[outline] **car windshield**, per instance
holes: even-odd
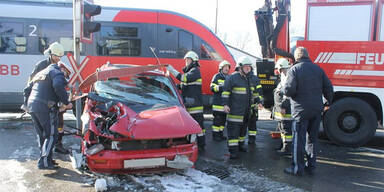
[[[142,111],[149,110],[164,108],[181,105],[178,99],[176,92],[173,87],[171,82],[167,77],[156,75],[145,75],[142,74],[138,75],[134,75],[126,77],[119,79],[112,79],[105,81],[97,81],[94,85],[94,89],[96,93],[100,96],[114,101],[118,101],[123,103],[129,107],[133,110],[138,113]]]

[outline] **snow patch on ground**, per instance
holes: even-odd
[[[179,192],[189,191],[202,192],[227,191],[232,191],[236,188],[236,191],[246,191],[238,187],[234,188],[234,187],[221,182],[221,180],[214,176],[208,175],[202,172],[192,168],[190,168],[183,172],[164,175],[158,176],[158,175],[151,177],[134,177],[133,179],[138,183],[142,184],[150,189],[156,188],[156,185],[159,185],[164,189],[160,191]]]
[[[24,192],[28,191],[28,189],[25,184],[26,184],[26,182],[23,177],[25,173],[30,172],[30,171],[25,168],[21,165],[21,163],[16,160],[0,160],[0,167],[3,169],[0,173],[0,187],[1,191],[14,192]]]
[[[9,159],[35,159],[39,157],[39,149],[35,147],[30,146],[30,147],[23,148],[15,150],[9,157]]]
[[[289,184],[273,181],[274,180],[267,178],[269,177],[264,177],[260,176],[255,173],[251,172],[245,168],[239,167],[230,167],[229,170],[231,173],[229,180],[231,180],[231,183],[235,183],[240,186],[241,186],[249,191],[258,191],[279,192],[283,192],[287,191],[294,192],[304,192],[304,190],[287,185]]]
[[[191,168],[183,171],[174,172],[170,173],[158,174],[136,175],[114,176],[102,176],[107,181],[108,189],[113,190],[143,191],[164,192],[183,192],[187,191],[202,192],[216,192],[214,191],[231,192],[235,191],[238,192],[246,192],[247,190],[235,185],[229,184],[225,182],[214,176],[209,175],[196,169]]]

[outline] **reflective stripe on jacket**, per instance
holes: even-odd
[[[235,72],[226,79],[223,90],[222,97],[223,105],[228,105],[230,108],[230,112],[227,116],[228,121],[238,122],[242,122],[243,117],[246,113],[246,110],[251,110],[251,105],[263,102],[261,86],[259,80],[255,75],[251,74],[247,75],[246,77],[242,76],[239,72]]]
[[[220,72],[216,74],[213,76],[210,86],[211,91],[214,93],[213,96],[213,103],[212,110],[215,111],[220,112],[224,112],[224,110],[222,102],[222,96],[223,88],[225,81],[227,75],[224,74]]]
[[[197,62],[195,62],[183,68],[183,70],[184,74],[179,73],[176,78],[180,81],[181,81],[181,89],[183,100],[188,112],[191,114],[201,113],[203,112],[202,93],[201,88],[202,82],[200,70]]]
[[[282,94],[281,92],[281,88],[284,86],[280,82],[277,87],[274,91],[274,104],[273,115],[274,119],[279,120],[292,120],[291,111],[290,99]],[[285,110],[285,114],[281,114],[283,108]]]

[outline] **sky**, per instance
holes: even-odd
[[[264,3],[264,0],[239,0],[235,1],[231,0],[218,0],[218,10],[217,35],[226,43],[248,52],[253,55],[261,56],[260,48],[259,46],[256,26],[254,18],[254,11],[261,7]],[[215,29],[216,0],[142,0],[94,0],[94,3],[102,6],[136,8],[159,9],[173,11],[189,16],[202,23],[212,30],[214,33]],[[306,0],[291,0],[291,34],[304,36],[304,31],[306,6]]]

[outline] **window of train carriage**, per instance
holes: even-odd
[[[27,40],[25,36],[24,38],[23,31],[23,25],[22,23],[12,22],[4,22],[0,21],[0,52],[3,53],[25,53],[27,49]]]
[[[58,42],[63,45],[64,49],[65,52],[69,51],[73,51],[74,46],[73,43],[73,33],[72,22],[68,21],[63,22],[61,21],[48,21],[50,22],[45,22],[41,23],[40,35],[39,44],[39,51],[42,53],[48,48],[50,44],[54,42]],[[81,53],[83,49],[83,45],[80,46]]]
[[[193,35],[190,33],[183,30],[179,30],[178,47],[178,55],[180,58],[184,57],[184,56],[188,51],[193,50]]]
[[[222,60],[222,58],[211,46],[206,43],[202,41],[200,48],[201,58],[201,59],[214,60]]]
[[[114,26],[102,26],[100,36],[97,45],[98,55],[109,56],[140,56],[141,52],[141,39],[138,38],[139,29],[136,27]]]

